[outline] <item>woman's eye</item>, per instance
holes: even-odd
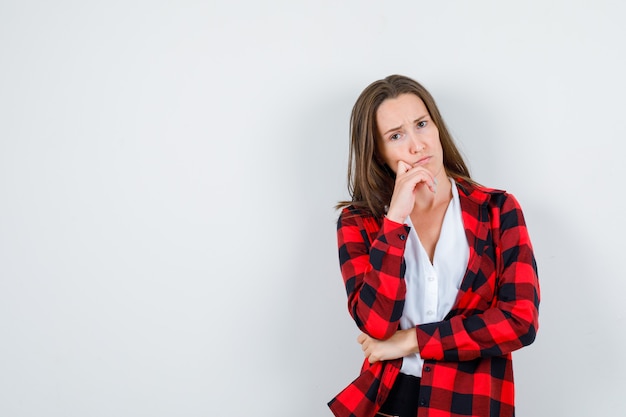
[[[399,133],[395,133],[397,134],[394,134],[390,136],[390,140],[394,141],[400,139],[400,137],[401,137]]]
[[[420,128],[422,128],[426,126],[427,124],[427,122],[425,121],[421,121],[417,123],[417,126]]]

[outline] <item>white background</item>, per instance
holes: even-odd
[[[411,76],[431,90],[477,181],[513,192],[523,206],[538,260],[543,299],[536,343],[514,354],[519,416],[623,416],[626,366],[623,295],[625,291],[623,197],[626,96],[625,6],[619,1],[303,1],[0,1],[0,417],[165,416],[331,416],[325,404],[357,375],[361,360],[355,327],[348,317],[336,253],[334,203],[347,197],[346,174],[349,111],[365,85],[394,72]]]

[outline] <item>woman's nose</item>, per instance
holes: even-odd
[[[410,149],[411,153],[415,153],[416,154],[422,151],[425,147],[423,143],[417,136],[417,135],[413,134],[410,139]]]

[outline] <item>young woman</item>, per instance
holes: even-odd
[[[486,188],[474,182],[448,131],[432,97],[418,82],[403,76],[393,75],[370,84],[358,98],[351,115],[351,146],[348,172],[351,201],[338,204],[342,210],[338,220],[338,242],[341,270],[347,292],[349,312],[362,332],[358,338],[365,356],[360,376],[328,403],[336,417],[407,416],[469,416],[502,417],[514,415],[514,390],[511,352],[533,342],[538,328],[539,287],[535,259],[521,209],[516,199],[504,191]]]

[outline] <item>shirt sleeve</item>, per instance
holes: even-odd
[[[500,225],[495,232],[499,234],[499,239],[494,240],[496,260],[493,277],[485,276],[480,269],[476,275],[484,279],[483,286],[494,285],[493,298],[489,301],[475,291],[469,290],[460,296],[457,302],[461,307],[447,320],[417,326],[417,336],[421,358],[429,360],[460,361],[492,356],[504,355],[529,344],[534,341],[538,327],[538,312],[540,297],[540,292],[535,258],[523,215],[520,206],[514,197],[507,194],[501,206],[494,212]],[[483,254],[485,263],[489,263],[488,255]]]
[[[349,312],[361,331],[377,339],[387,339],[396,332],[403,311],[406,288],[404,277],[405,266],[403,256],[409,230],[408,226],[383,218],[381,226],[371,217],[357,214],[349,208],[345,208],[339,218],[337,228],[337,235],[340,265],[348,299]],[[370,231],[375,237],[370,241]]]

